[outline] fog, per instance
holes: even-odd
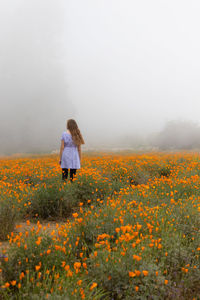
[[[187,126],[194,139],[194,147],[198,146],[196,140],[199,132],[200,88],[200,42],[199,38],[200,18],[200,2],[196,0],[187,1],[175,0],[149,0],[118,0],[0,0],[0,154],[9,154],[19,152],[42,152],[55,150],[59,148],[61,133],[65,130],[66,120],[70,118],[76,119],[86,142],[85,149],[113,147],[141,147],[149,145],[162,148],[173,148],[173,142],[163,145],[161,135],[167,132],[170,140],[169,126],[183,128],[176,133],[183,136],[181,142],[174,148],[187,148],[187,135],[182,134]]]

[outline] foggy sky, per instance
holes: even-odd
[[[0,0],[0,147],[0,151],[18,151],[55,149],[59,147],[61,133],[65,128],[66,120],[72,117],[76,119],[88,145],[93,145],[93,141],[103,141],[118,135],[143,134],[159,131],[168,120],[191,120],[199,123],[200,100],[200,42],[199,38],[200,18],[200,2],[196,0],[187,1],[173,0],[140,0]]]

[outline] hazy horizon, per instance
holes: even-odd
[[[129,136],[145,138],[161,131],[169,121],[173,120],[194,122],[200,124],[199,112],[200,108],[200,59],[199,55],[200,43],[198,37],[200,2],[196,0],[188,1],[173,0],[165,1],[155,0],[151,1],[111,0],[59,0],[28,0],[2,0],[0,6],[0,141],[0,153],[8,153],[54,150],[59,149],[60,137],[65,128],[67,118],[75,118],[86,141],[86,148],[105,144]]]

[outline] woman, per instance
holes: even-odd
[[[70,169],[70,178],[71,182],[72,182],[77,169],[80,169],[81,159],[81,145],[84,144],[84,141],[80,131],[75,120],[71,119],[70,118],[67,122],[67,131],[63,132],[61,139],[60,156],[60,163],[62,170],[62,178],[63,180],[67,179],[68,175],[68,169]]]

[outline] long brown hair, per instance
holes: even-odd
[[[67,122],[67,128],[70,132],[72,137],[73,142],[78,146],[80,146],[80,145],[85,143],[81,133],[75,120],[73,119],[69,119]]]

